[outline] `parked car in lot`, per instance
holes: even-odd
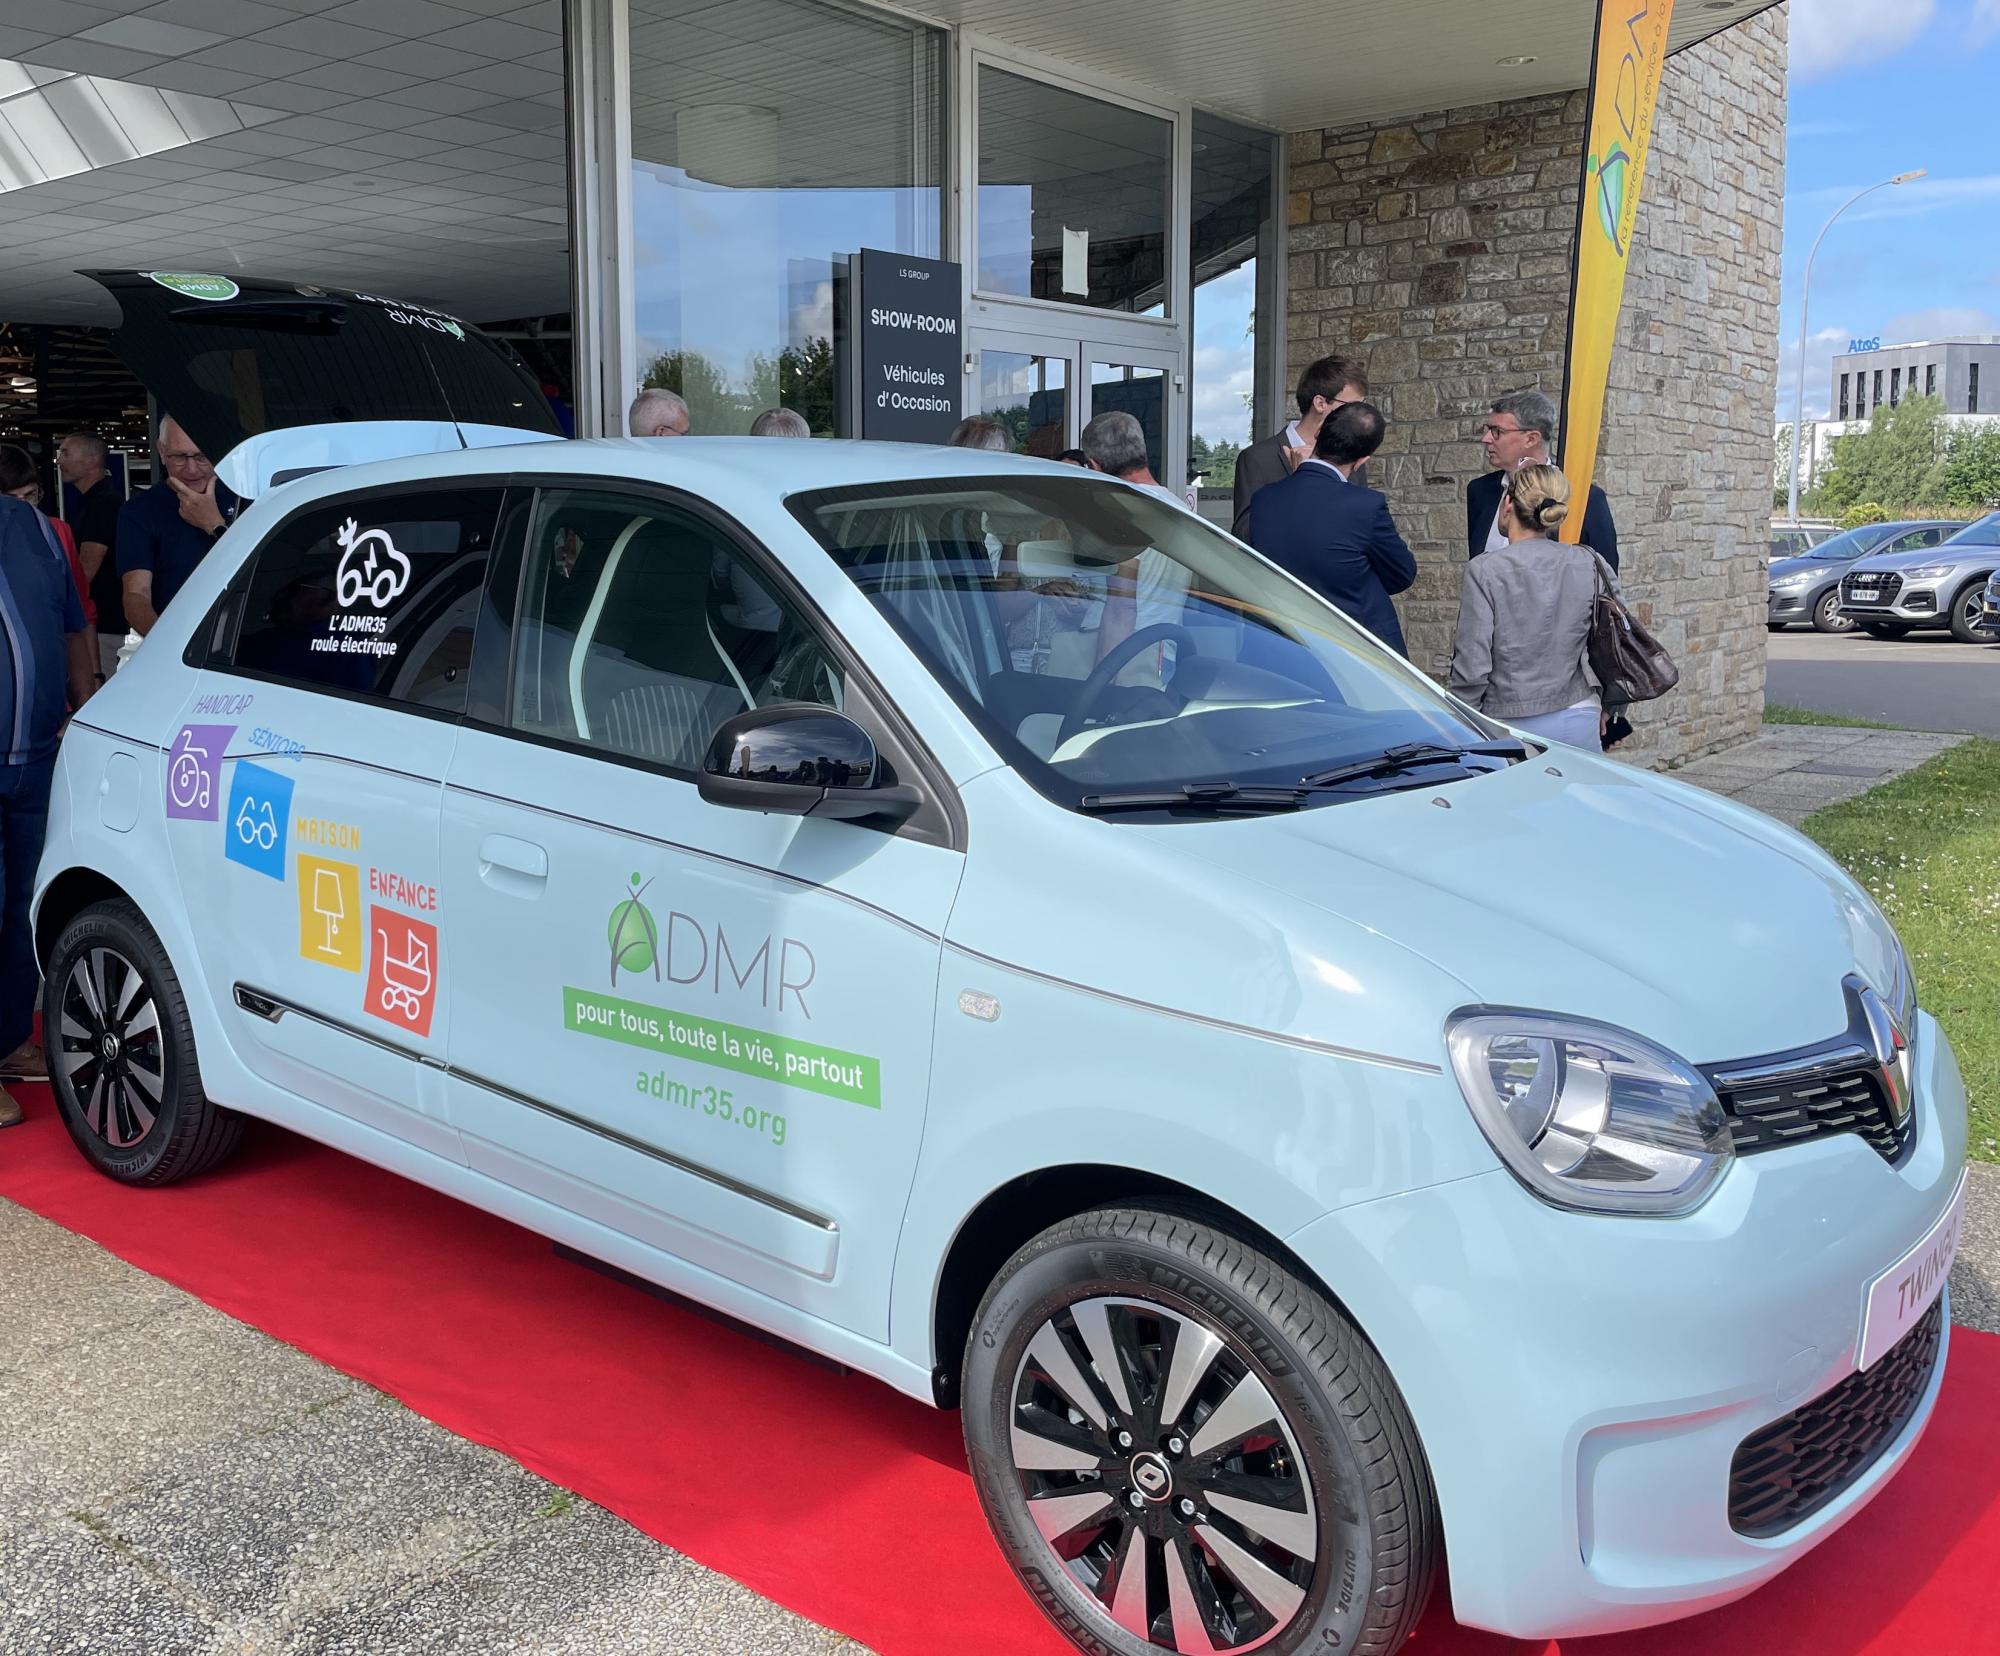
[[[1840,577],[1856,560],[1874,553],[1892,553],[1932,547],[1964,527],[1959,521],[1905,520],[1856,528],[1840,532],[1800,555],[1772,560],[1767,577],[1767,624],[1774,632],[1794,623],[1808,623],[1821,632],[1838,633],[1852,630],[1856,622],[1840,613]]]
[[[1986,582],[2000,564],[2000,511],[1971,523],[1933,549],[1871,555],[1851,565],[1841,581],[1840,612],[1876,638],[1899,638],[1916,629],[1946,628],[1962,643],[1978,639]]]
[[[33,914],[56,1099],[78,1149],[112,1179],[154,1186],[216,1166],[253,1116],[284,1125],[494,1212],[941,1406],[960,1407],[977,1492],[1010,1564],[1063,1633],[1091,1652],[1393,1651],[1417,1619],[1449,1538],[1451,1607],[1468,1624],[1535,1639],[1649,1624],[1730,1601],[1769,1579],[1855,1515],[1912,1453],[1942,1385],[1967,1133],[1963,1084],[1894,932],[1865,891],[1803,837],[1732,801],[1586,753],[1529,741],[1467,708],[1240,542],[1157,497],[1059,464],[938,447],[729,439],[536,441],[324,468],[314,415],[391,372],[369,299],[337,294],[316,328],[267,290],[233,313],[127,292],[119,347],[251,503],[64,742]],[[507,423],[455,352],[478,336],[407,332],[466,421]],[[1024,540],[1068,572],[1053,593],[999,573]],[[228,397],[251,394],[309,428],[253,434]],[[1559,895],[1627,888],[1639,868],[1651,919]],[[379,446],[423,445],[432,426],[422,402]],[[372,433],[340,424],[349,460]]]
[[[1988,639],[2000,636],[2000,569],[1988,581],[1982,596],[1982,611],[1977,630]]]
[[[1830,522],[1806,521],[1774,521],[1771,528],[1770,557],[1774,560],[1781,558],[1802,555],[1837,532],[1837,525]]]

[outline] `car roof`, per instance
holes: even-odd
[[[941,445],[840,440],[689,436],[672,438],[605,438],[531,442],[374,462],[318,472],[272,491],[272,497],[299,501],[390,484],[528,474],[652,482],[704,495],[746,492],[768,499],[829,488],[939,479],[1004,480],[1033,476],[1112,484],[1113,480],[1066,463]]]

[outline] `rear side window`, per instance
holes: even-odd
[[[474,627],[504,491],[495,488],[371,495],[314,508],[287,521],[262,544],[236,585],[240,595],[234,641],[215,663],[289,683],[454,714],[464,709]]]

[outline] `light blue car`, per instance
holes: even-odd
[[[1535,1638],[1631,1628],[1727,1603],[1778,1573],[1860,1510],[1911,1454],[1942,1382],[1967,1124],[1959,1072],[1881,912],[1820,850],[1761,814],[1602,757],[1525,741],[1464,707],[1237,541],[1153,495],[1069,467],[953,449],[774,440],[528,441],[273,477],[361,429],[266,434],[184,410],[208,358],[292,313],[255,293],[265,312],[176,322],[186,376],[162,396],[253,501],[64,742],[35,914],[56,1097],[74,1141],[112,1178],[152,1186],[215,1166],[262,1117],[461,1198],[962,1415],[976,1486],[1001,1548],[1054,1623],[1089,1651],[1391,1651],[1414,1623],[1449,1551],[1450,1607],[1467,1624]],[[429,327],[409,334],[454,372],[486,341]],[[414,401],[383,443],[419,446],[440,430]],[[352,340],[377,301],[322,294]]]

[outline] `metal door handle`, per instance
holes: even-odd
[[[546,883],[549,857],[543,847],[514,837],[500,834],[489,834],[479,843],[480,878],[501,889],[531,895]]]

